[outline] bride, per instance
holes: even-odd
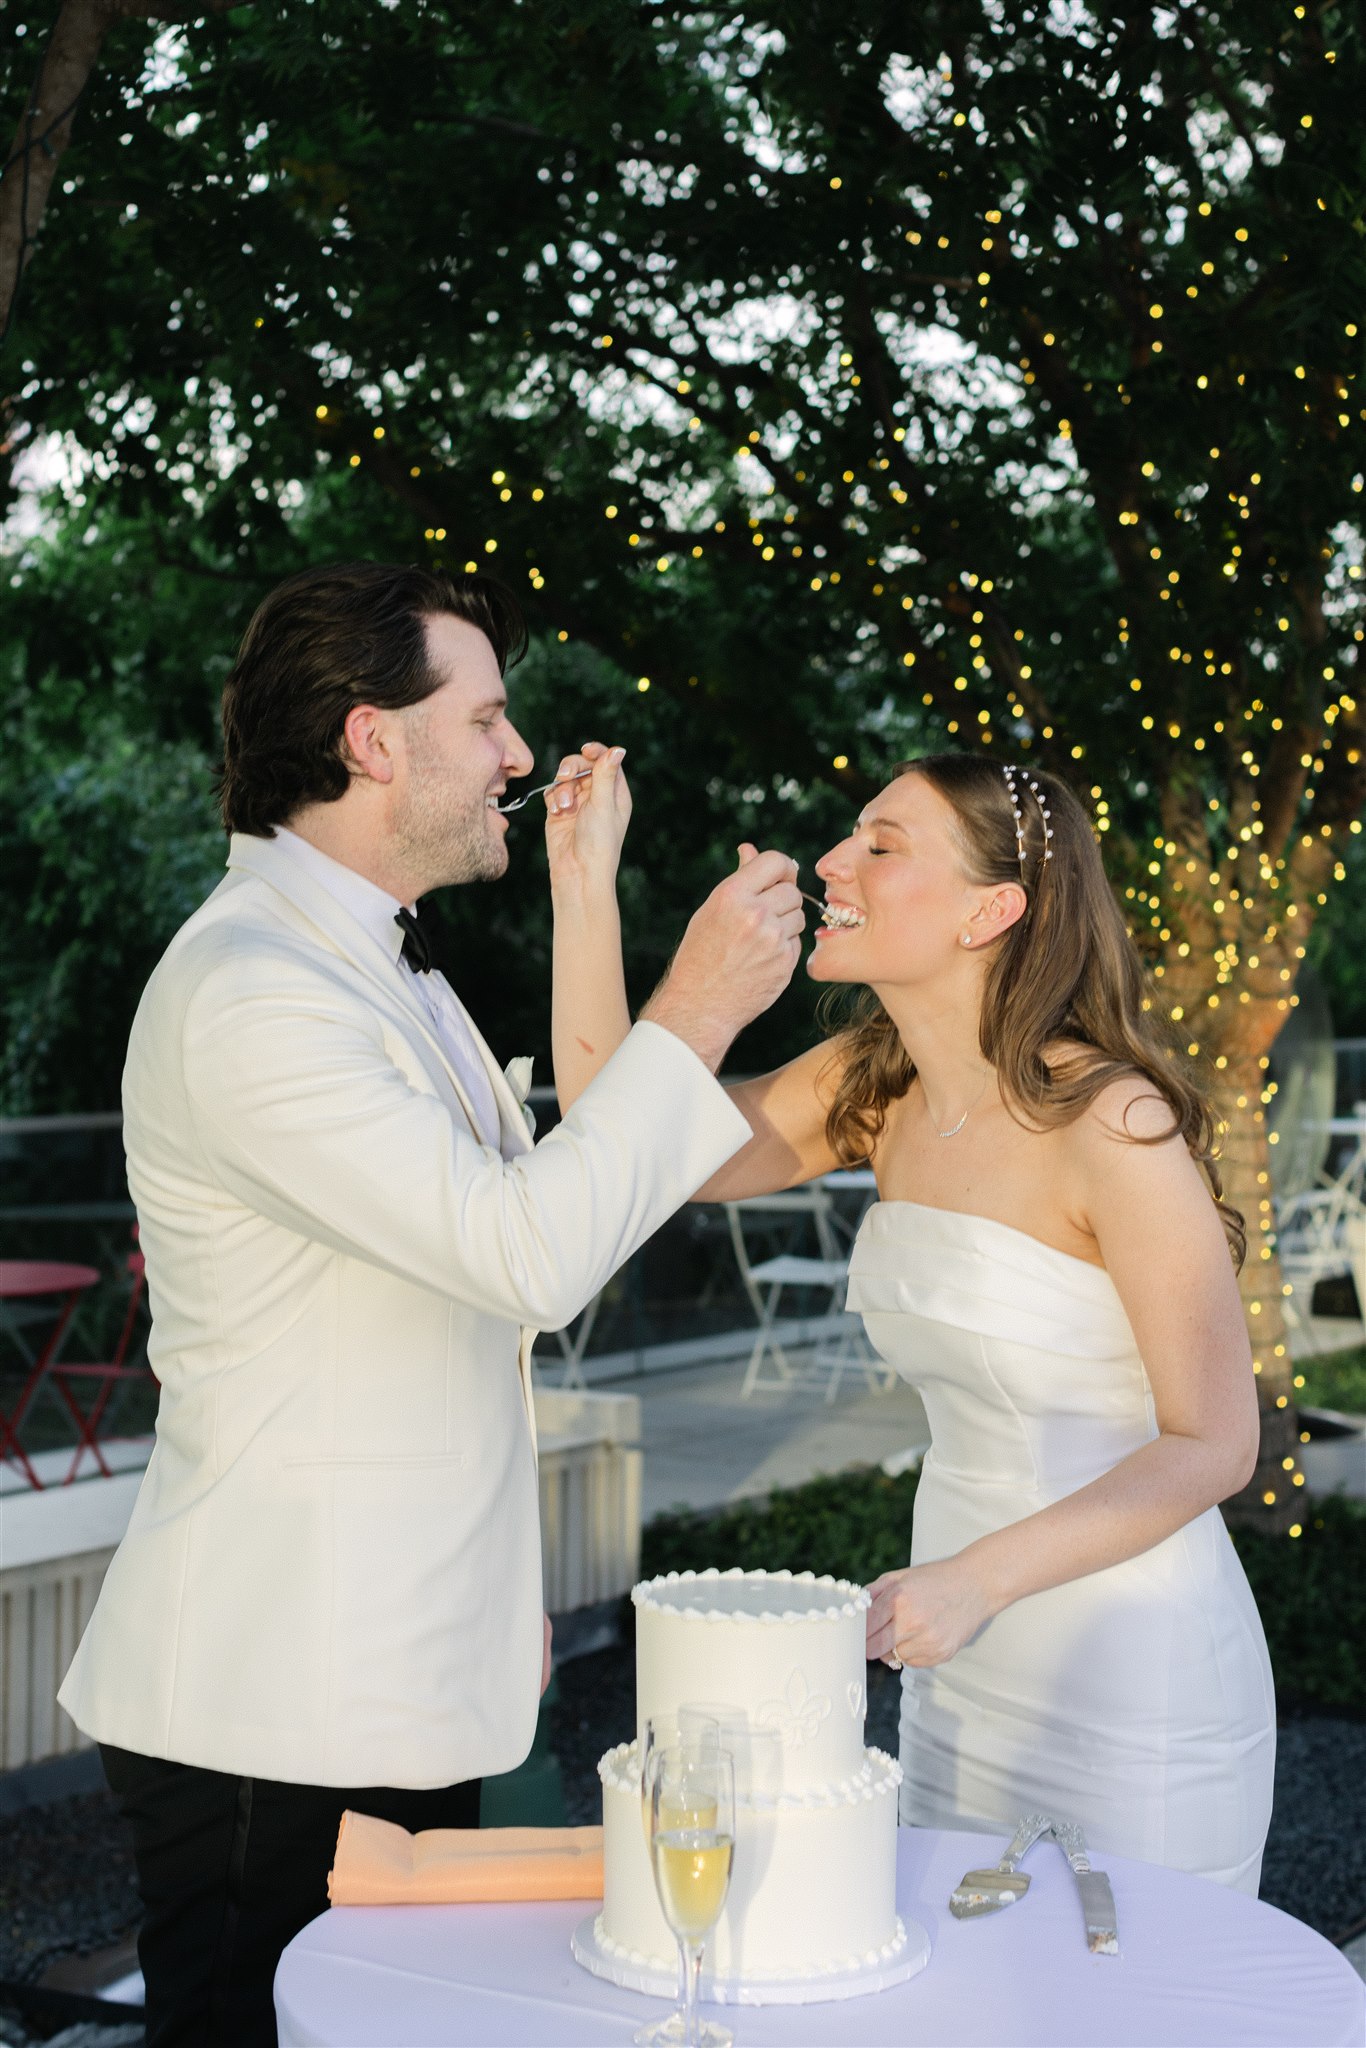
[[[1245,1248],[1240,1218],[1220,1200],[1209,1107],[1148,1014],[1140,962],[1108,887],[1091,824],[1065,785],[1047,775],[947,753],[905,765],[820,863],[828,904],[808,970],[814,980],[862,988],[850,1025],[781,1070],[731,1087],[755,1137],[698,1195],[728,1200],[792,1187],[854,1160],[872,1163],[879,1193],[853,1248],[848,1299],[881,1354],[922,1392],[933,1439],[918,1487],[909,1565],[874,1582],[867,1653],[902,1669],[903,1822],[1009,1830],[1027,1809],[1082,1823],[1091,1847],[1193,1872],[1256,1894],[1271,1804],[1275,1736],[1272,1675],[1256,1607],[1216,1506],[1254,1471],[1259,1413],[1234,1268]],[[577,1095],[628,1028],[605,834],[600,875],[576,877],[561,984],[560,886],[557,890],[556,1071],[562,1097]]]

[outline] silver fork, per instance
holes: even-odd
[[[520,810],[535,796],[543,793],[551,788],[576,781],[592,774],[592,768],[586,768],[570,776],[556,778],[525,793],[509,802],[492,807],[501,815],[508,815]]]

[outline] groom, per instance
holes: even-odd
[[[525,642],[511,598],[490,581],[361,563],[306,572],[272,592],[252,619],[224,694],[223,810],[231,835],[226,879],[173,939],[143,995],[124,1075],[125,1142],[154,1315],[149,1357],[162,1387],[156,1444],[127,1530],[59,1698],[93,1738],[135,1833],[149,2043],[273,2043],[272,1977],[283,1945],[321,1909],[341,1813],[348,1806],[412,1828],[477,1825],[480,1778],[513,1768],[527,1754],[549,1665],[542,1611],[530,1343],[536,1329],[559,1327],[752,1134],[713,1076],[731,1039],[790,979],[801,918],[792,862],[765,853],[722,883],[691,922],[668,976],[623,1044],[553,1133],[533,1150],[521,1104],[430,954],[414,910],[429,889],[502,875],[507,824],[493,807],[533,758],[510,720],[503,674]],[[612,809],[619,754],[598,757],[581,818]]]

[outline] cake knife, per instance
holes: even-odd
[[[1117,1922],[1113,1893],[1108,1875],[1091,1868],[1081,1828],[1074,1823],[1053,1822],[1052,1832],[1073,1871],[1083,1912],[1088,1948],[1094,1954],[1118,1955]]]

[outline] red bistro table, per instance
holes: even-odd
[[[19,1430],[58,1351],[81,1295],[100,1281],[97,1269],[85,1265],[50,1261],[0,1261],[0,1301],[52,1297],[56,1314],[50,1330],[34,1360],[13,1409],[8,1414],[0,1406],[0,1458],[11,1460],[19,1466],[31,1487],[42,1491],[42,1483],[20,1442]]]

